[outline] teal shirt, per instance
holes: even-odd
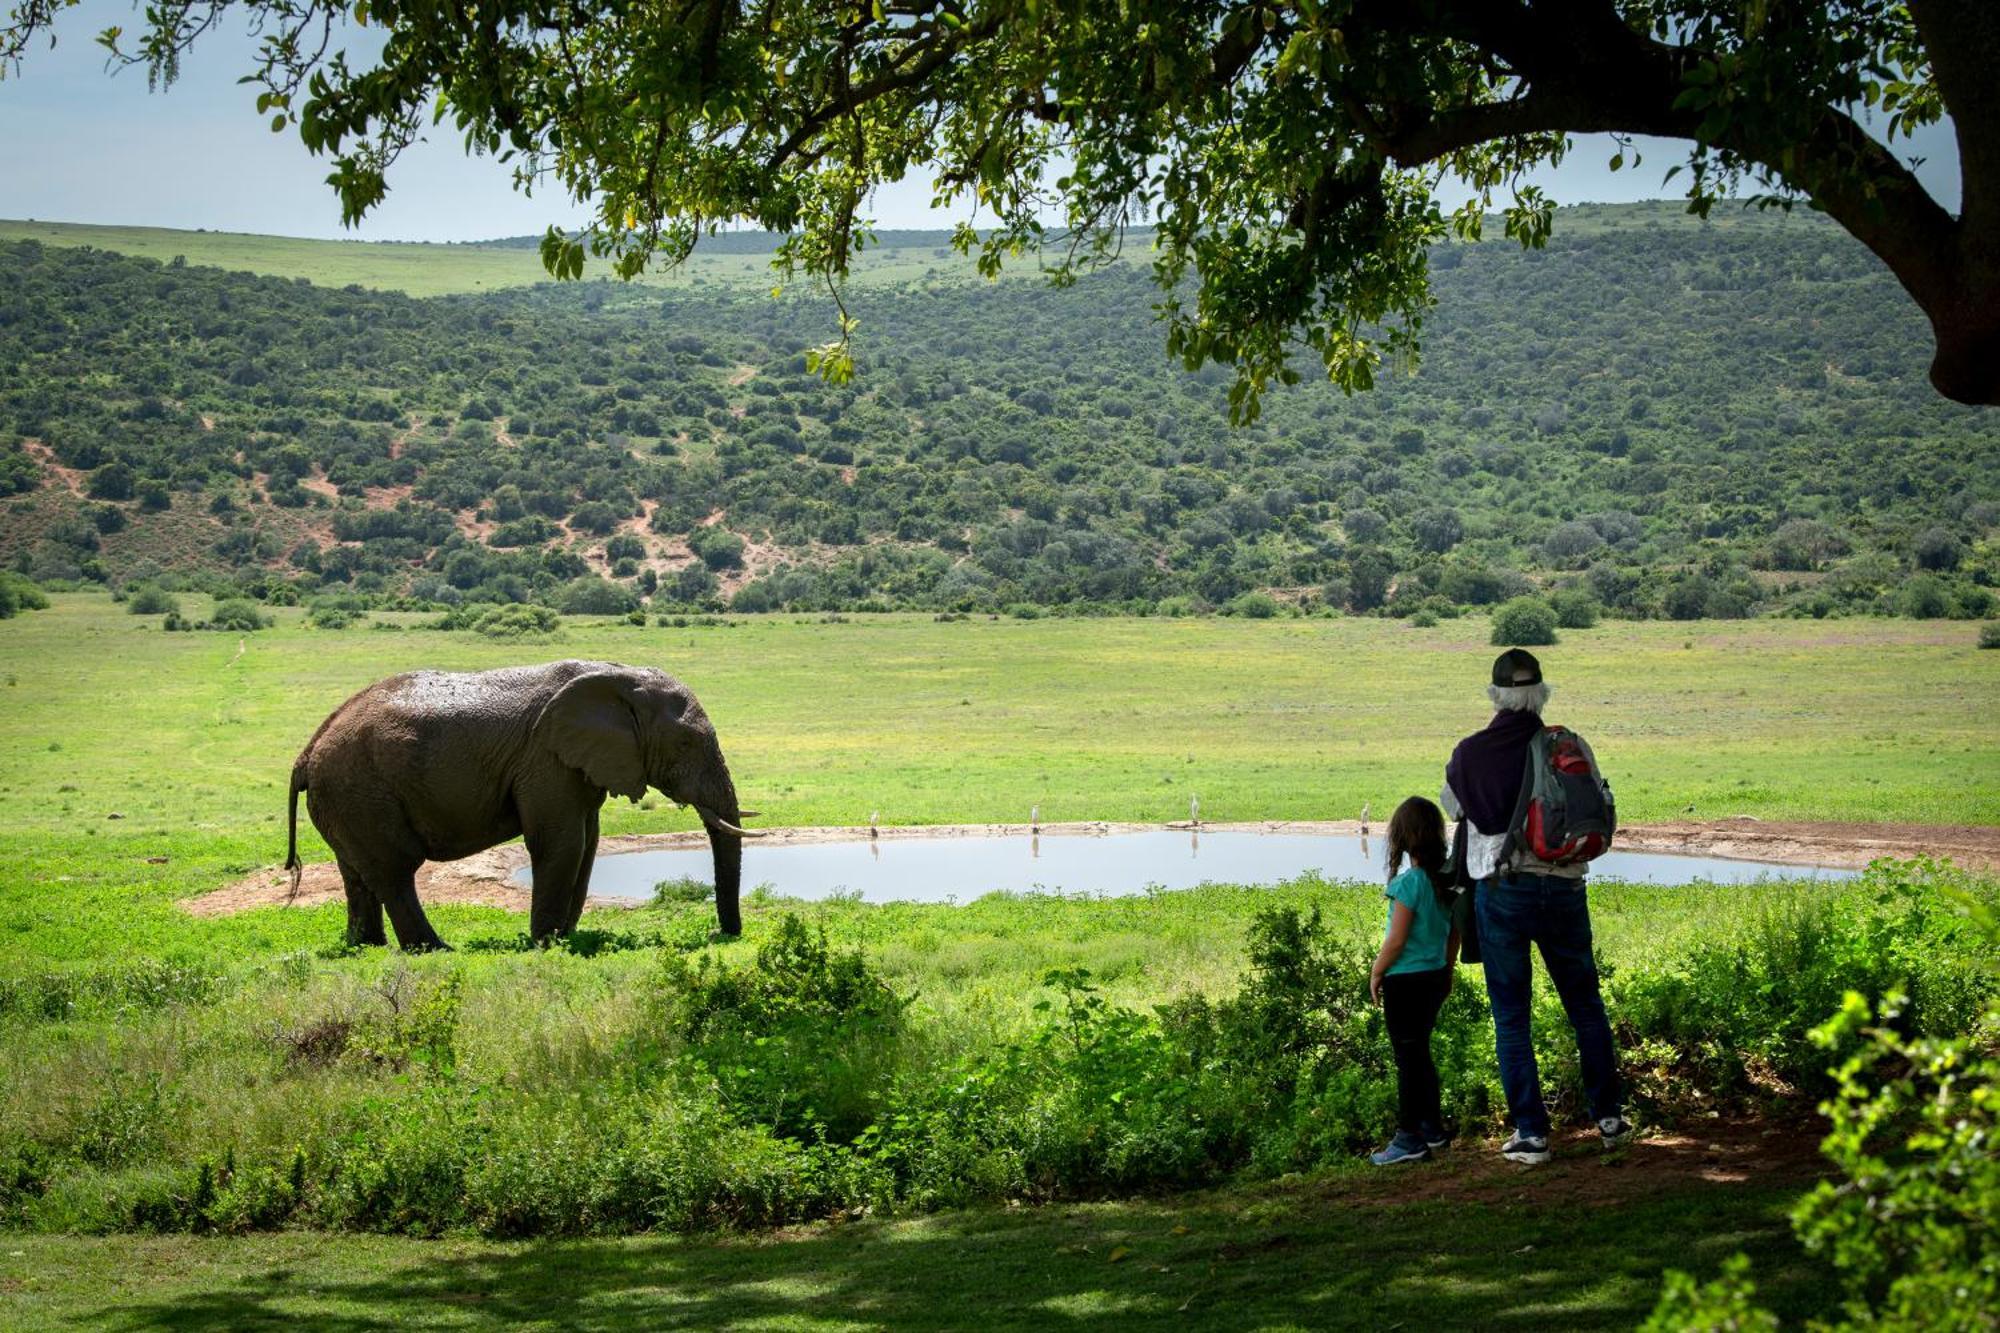
[[[1394,903],[1400,902],[1410,909],[1414,918],[1402,952],[1386,971],[1390,975],[1437,970],[1446,967],[1446,952],[1451,923],[1447,912],[1440,907],[1428,876],[1422,868],[1412,867],[1401,873],[1387,886],[1386,895],[1391,901],[1387,925],[1394,925]]]

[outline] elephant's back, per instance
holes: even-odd
[[[500,668],[479,672],[416,671],[390,677],[365,690],[357,699],[375,694],[380,712],[415,725],[437,720],[451,725],[512,720],[524,717],[531,723],[541,710],[571,679],[609,664],[573,660],[538,665]]]
[[[325,719],[299,759],[308,771],[335,765],[345,767],[368,755],[382,760],[393,754],[399,767],[426,767],[427,755],[448,763],[464,761],[468,746],[484,752],[479,757],[490,762],[524,738],[543,708],[568,681],[603,664],[569,661],[468,673],[420,669],[384,678],[357,692]]]

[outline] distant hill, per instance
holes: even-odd
[[[0,478],[0,559],[45,579],[204,580],[282,599],[540,600],[580,613],[654,607],[1232,607],[1255,615],[1281,604],[1444,616],[1533,589],[1630,615],[1736,615],[1761,611],[1986,614],[2000,569],[2000,414],[1943,403],[1925,383],[1928,330],[1891,278],[1846,235],[1820,219],[1735,213],[1705,226],[1661,205],[1566,210],[1547,251],[1453,244],[1433,254],[1439,298],[1422,369],[1350,400],[1317,380],[1274,395],[1256,428],[1225,425],[1226,370],[1189,374],[1164,358],[1148,274],[1129,262],[1059,291],[1030,280],[985,284],[919,234],[887,244],[848,305],[860,319],[858,380],[835,389],[804,372],[802,351],[834,329],[823,298],[772,299],[755,237],[729,237],[675,285],[529,284],[465,295],[467,274],[537,261],[505,246],[374,246],[176,233],[63,232],[67,242],[0,241]],[[345,285],[369,265],[441,300]],[[161,262],[109,253],[111,242],[178,247]],[[204,267],[198,258],[284,269],[284,278]]]
[[[326,288],[352,285],[419,296],[488,292],[551,282],[539,256],[540,237],[515,237],[468,243],[436,243],[328,240],[158,228],[0,220],[0,244],[30,239],[46,246],[87,247],[166,262],[179,258],[190,264],[307,281]],[[640,278],[642,286],[696,289],[718,287],[766,296],[773,280],[768,260],[778,240],[767,232],[737,232],[705,238],[682,270]],[[981,281],[968,265],[949,250],[950,234],[944,231],[886,231],[863,255],[855,280],[860,287],[895,286],[922,281],[970,284]],[[592,260],[586,267],[586,281],[611,281],[604,266]]]

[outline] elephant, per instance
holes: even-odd
[[[307,793],[309,818],[333,850],[348,902],[347,939],[351,945],[385,945],[384,910],[406,952],[445,948],[418,901],[414,875],[424,860],[456,860],[523,834],[532,865],[531,936],[538,942],[573,931],[582,912],[598,842],[600,809],[608,793],[639,800],[649,785],[699,813],[712,847],[719,931],[739,935],[741,863],[744,816],[713,725],[687,686],[663,671],[604,662],[570,661],[473,673],[418,671],[385,678],[349,698],[321,724],[294,763],[290,783],[288,868],[295,894],[303,871],[297,849],[298,796]]]

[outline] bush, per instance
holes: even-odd
[[[1601,606],[1591,594],[1581,588],[1569,588],[1557,592],[1549,598],[1559,628],[1588,629],[1596,626],[1601,614]]]
[[[1821,1148],[1843,1179],[1820,1182],[1792,1212],[1792,1227],[1806,1250],[1830,1258],[1848,1297],[1837,1329],[1989,1329],[2000,1297],[2000,1155],[1992,1151],[2000,1126],[2000,1058],[1968,1017],[1959,1032],[1948,1036],[1912,1036],[1907,996],[1893,991],[1876,1003],[1850,988],[1832,1017],[1811,1033],[1815,1045],[1834,1056],[1835,1094],[1821,1106],[1832,1127]],[[1754,1304],[1747,1259],[1739,1253],[1718,1282],[1699,1287],[1684,1273],[1671,1273],[1648,1329],[1720,1328],[1776,1329],[1777,1320]],[[1990,903],[1969,899],[1989,959],[2000,946],[2000,929]],[[1988,1034],[2000,1025],[2000,1002],[1988,998],[1982,1025]]]
[[[1946,617],[1952,609],[1952,600],[1943,582],[1933,574],[1919,574],[1909,579],[1898,594],[1897,605],[1902,615],[1915,619],[1938,619]]]
[[[1518,597],[1502,605],[1493,614],[1490,643],[1503,646],[1537,646],[1557,643],[1557,613],[1548,603],[1533,597]]]
[[[0,619],[7,619],[23,611],[46,609],[51,605],[45,592],[33,581],[24,575],[9,571],[0,571]]]
[[[589,574],[571,581],[561,592],[559,607],[563,613],[574,615],[624,615],[638,608],[638,598],[631,588]]]
[[[1230,602],[1228,608],[1231,613],[1253,619],[1269,619],[1278,615],[1280,608],[1276,600],[1266,593],[1259,591],[1252,591],[1241,594]]]
[[[690,549],[697,558],[710,569],[718,572],[741,567],[746,546],[743,539],[719,525],[707,527],[697,527],[688,535],[687,542]]]
[[[1979,647],[1983,649],[2000,649],[2000,622],[1981,625],[1978,642]]]
[[[905,1004],[857,952],[830,949],[823,926],[810,930],[798,916],[786,915],[770,941],[759,947],[753,967],[734,969],[714,964],[708,953],[693,967],[678,953],[665,958],[657,1004],[661,1029],[685,1042],[688,1052],[716,1079],[733,1114],[745,1125],[763,1124],[788,1137],[851,1142],[874,1120],[896,1062]]]
[[[306,622],[320,629],[335,630],[344,629],[367,619],[368,611],[364,600],[355,594],[337,594],[316,599],[311,603]]]
[[[129,614],[142,615],[177,613],[181,608],[177,598],[157,585],[145,584],[133,587],[127,594],[126,610]]]
[[[276,620],[247,599],[236,598],[219,601],[211,618],[206,624],[208,628],[219,631],[242,632],[252,632],[271,627]]]
[[[518,603],[484,610],[463,625],[451,625],[450,628],[468,628],[489,638],[510,639],[549,636],[558,632],[561,626],[560,616],[550,608],[530,603]]]

